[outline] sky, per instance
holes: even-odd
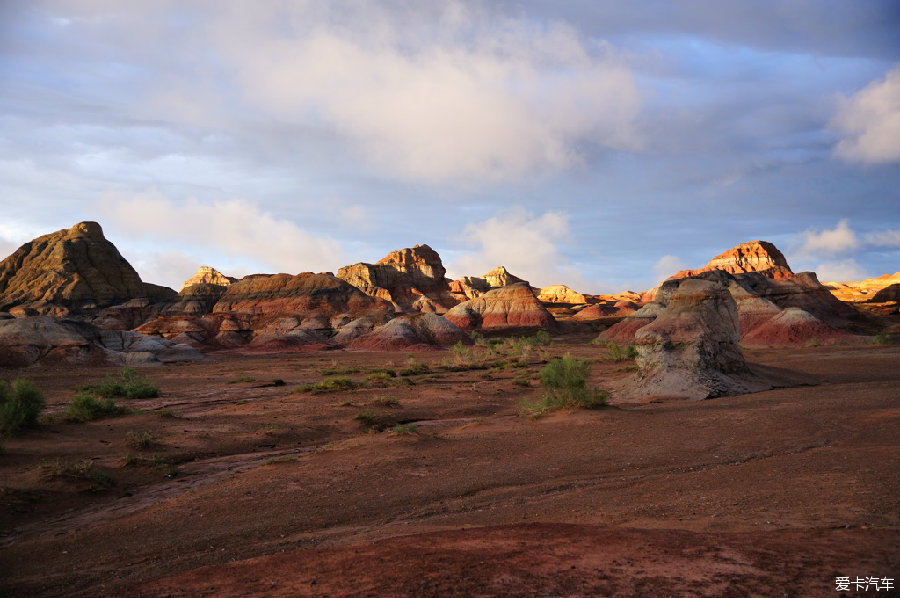
[[[590,293],[645,290],[679,269],[698,266],[738,243],[759,239],[776,243],[795,271],[815,270],[821,280],[855,280],[900,270],[900,4],[894,0],[597,1],[454,1],[4,0],[0,5],[0,255],[6,256],[31,238],[94,219],[146,281],[178,288],[202,264],[236,277],[259,272],[335,271],[344,264],[376,261],[393,250],[425,242],[440,253],[450,277],[481,274],[500,264],[537,286],[563,284]]]

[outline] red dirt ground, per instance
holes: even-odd
[[[536,420],[517,415],[520,400],[538,397],[539,359],[567,352],[596,359],[593,380],[601,388],[628,375],[633,365],[600,360],[605,351],[571,336],[529,357],[529,366],[447,371],[453,356],[446,352],[417,353],[412,360],[429,365],[433,373],[396,377],[388,387],[318,395],[292,391],[323,378],[322,369],[362,369],[348,376],[362,383],[369,368],[408,368],[406,354],[337,352],[244,357],[222,355],[204,363],[144,370],[164,391],[158,399],[121,401],[145,412],[80,424],[65,423],[59,416],[79,385],[99,381],[109,369],[37,368],[22,372],[46,392],[50,420],[35,430],[3,440],[0,474],[0,596],[836,596],[836,576],[900,578],[900,351],[897,347],[828,347],[746,350],[750,362],[802,385],[700,402],[674,401],[555,413]],[[88,478],[58,475],[64,465],[84,460],[116,480],[110,489]],[[367,432],[354,416],[368,410],[384,425],[415,423],[414,433]],[[128,431],[151,431],[155,442],[145,450],[128,445]],[[278,378],[286,386],[265,386]]]

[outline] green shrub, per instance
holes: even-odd
[[[537,417],[545,413],[566,407],[592,408],[605,405],[608,394],[595,388],[588,389],[587,380],[591,365],[590,361],[567,355],[561,358],[550,361],[540,372],[541,385],[544,390],[542,398],[536,402],[524,401],[521,406],[522,413]]]
[[[418,430],[418,426],[413,424],[405,425],[400,425],[398,424],[392,428],[392,432],[397,435],[402,435],[415,434]]]
[[[387,426],[382,417],[372,410],[364,410],[354,416],[355,420],[359,421],[362,426],[368,429],[379,432],[384,430]]]
[[[346,375],[359,373],[361,370],[355,367],[346,367],[344,368],[333,367],[329,368],[325,368],[321,370],[321,375]]]
[[[637,356],[637,351],[634,345],[629,345],[626,347],[622,347],[613,341],[609,341],[605,343],[608,353],[606,359],[616,362],[627,360],[634,360]]]
[[[366,381],[370,386],[379,387],[384,387],[389,385],[392,381],[392,379],[390,375],[384,372],[375,372],[366,376]]]
[[[117,405],[113,398],[105,398],[99,397],[91,391],[79,391],[72,400],[64,413],[64,417],[67,421],[82,422],[128,413],[128,409]]]
[[[539,330],[530,341],[532,345],[543,346],[547,346],[552,344],[552,337],[549,332],[543,330]]]
[[[42,465],[42,469],[45,476],[53,478],[64,478],[88,481],[90,484],[89,490],[95,492],[108,489],[115,485],[115,479],[103,471],[95,467],[93,461],[87,459],[78,462],[72,463],[63,462],[58,460],[56,462]]]
[[[368,371],[372,374],[384,374],[391,378],[396,378],[397,374],[396,370],[388,368],[372,368]]]
[[[126,433],[126,443],[131,447],[138,450],[145,450],[151,447],[158,438],[152,431],[146,430],[141,431],[130,431]]]
[[[154,398],[159,396],[159,388],[152,383],[148,377],[139,375],[134,368],[124,368],[119,374],[118,378],[111,374],[107,375],[106,379],[100,384],[83,388],[105,398],[122,397],[131,399]]]
[[[11,385],[0,379],[0,432],[13,432],[20,429],[36,425],[39,415],[46,405],[42,392],[29,380],[20,378],[13,381]]]
[[[407,376],[430,373],[430,367],[426,364],[410,364],[409,367],[400,370],[400,376]]]
[[[343,377],[336,377],[323,380],[311,385],[300,386],[300,390],[314,394],[321,394],[346,391],[354,390],[357,386],[356,382],[349,378]]]
[[[227,384],[246,383],[253,382],[256,380],[254,377],[246,375],[242,375],[234,379],[228,381]]]
[[[373,399],[369,404],[392,408],[400,407],[400,401],[394,397],[390,396],[380,396]]]

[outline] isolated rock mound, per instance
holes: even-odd
[[[95,313],[101,308],[141,298],[153,301],[171,301],[177,296],[172,289],[142,282],[138,274],[120,254],[114,245],[105,238],[101,226],[95,222],[81,222],[70,228],[39,237],[23,245],[0,263],[0,311],[18,310],[23,315],[51,315],[62,316],[70,314]]]
[[[784,256],[773,243],[758,240],[740,244],[731,249],[716,256],[703,268],[680,271],[670,278],[684,278],[693,277],[712,270],[719,270],[734,274],[754,272],[773,279],[791,278],[793,274]]]
[[[638,331],[635,336],[635,344],[638,352],[637,363],[639,370],[624,394],[631,397],[677,397],[698,400],[714,397],[744,393],[770,387],[764,383],[754,379],[747,366],[738,343],[740,335],[736,304],[726,289],[714,281],[690,279],[679,285],[655,320]]]
[[[791,307],[781,311],[776,315],[750,331],[742,339],[742,344],[749,346],[792,346],[844,343],[852,341],[854,337],[846,331],[835,329],[801,308]]]
[[[375,264],[359,263],[340,268],[336,276],[369,295],[392,303],[397,310],[403,312],[443,312],[457,303],[450,292],[445,269],[437,252],[425,244],[392,252]]]
[[[892,284],[880,290],[874,294],[870,300],[873,303],[896,302],[900,301],[900,284]]]
[[[135,332],[102,330],[86,322],[66,319],[56,319],[46,316],[30,317],[0,320],[0,367],[24,367],[39,363],[58,363],[90,365],[157,365],[182,361],[193,361],[205,358],[202,354],[190,347],[159,338],[148,337]]]
[[[584,294],[579,293],[564,285],[553,285],[541,288],[537,296],[538,300],[546,303],[576,305],[582,305],[587,303],[587,299]]]
[[[209,266],[200,266],[194,276],[184,282],[181,290],[182,292],[189,287],[196,285],[210,285],[226,287],[238,280],[234,278],[226,276],[214,268]]]
[[[467,330],[522,327],[537,328],[551,328],[556,324],[552,316],[537,299],[528,283],[522,282],[492,290],[477,298],[460,304],[446,313],[445,318],[460,328]]]
[[[377,350],[381,351],[432,348],[444,347],[458,343],[470,344],[471,340],[465,332],[445,318],[435,314],[427,314],[400,316],[395,318],[351,342],[349,348],[365,350]]]

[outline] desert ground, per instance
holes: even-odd
[[[142,369],[162,389],[160,398],[119,401],[134,413],[83,423],[65,422],[61,415],[78,386],[99,382],[115,368],[42,367],[4,373],[30,377],[44,392],[49,405],[38,428],[5,440],[0,463],[0,588],[8,596],[831,596],[837,576],[897,578],[900,562],[900,347],[844,346],[746,350],[752,367],[781,374],[788,387],[747,395],[699,401],[661,401],[555,412],[536,419],[519,415],[520,401],[540,395],[538,377],[542,359],[567,353],[594,360],[592,382],[601,388],[631,374],[632,363],[609,361],[588,336],[569,336],[519,358],[474,352],[464,362],[448,350],[411,353],[333,351],[249,356],[220,353],[201,363]],[[357,389],[315,394],[301,390],[336,371],[360,384]],[[369,377],[376,369],[408,370],[395,378]]]

